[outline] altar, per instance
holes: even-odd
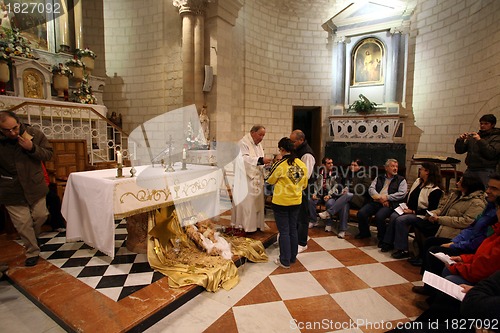
[[[142,166],[136,167],[137,177],[130,177],[130,168],[123,168],[123,178],[116,178],[117,169],[110,169],[71,173],[68,179],[62,204],[62,213],[67,222],[66,238],[68,242],[82,241],[109,256],[114,258],[115,220],[153,211],[159,208],[165,207],[188,201],[192,204],[194,211],[201,213],[208,218],[219,215],[219,191],[222,178],[221,170],[215,167],[198,165],[187,165],[187,170],[182,170],[180,165],[174,166],[175,172],[165,172],[165,168],[160,167]],[[185,216],[179,212],[183,224],[190,224],[195,216]]]

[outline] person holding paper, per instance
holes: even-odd
[[[411,225],[424,218],[427,210],[432,210],[437,209],[441,197],[443,193],[441,186],[442,181],[437,164],[426,162],[419,168],[419,178],[415,181],[406,197],[406,204],[402,203],[391,216],[381,247],[381,252],[387,252],[395,248],[396,250],[391,256],[397,259],[405,258],[410,256],[408,250],[408,234]]]
[[[470,226],[462,230],[459,235],[453,238],[433,237],[427,239],[424,244],[423,257],[421,268],[421,274],[427,271],[437,274],[441,273],[444,267],[443,262],[434,257],[432,253],[442,253],[451,256],[457,256],[461,254],[474,253],[482,242],[487,236],[487,232],[489,227],[498,222],[496,211],[495,201],[500,197],[500,174],[496,173],[490,177],[486,191],[486,196],[487,204],[485,209]],[[421,294],[428,295],[432,293],[432,289],[425,285],[423,286],[414,286],[411,291]]]
[[[26,250],[25,266],[34,266],[38,262],[40,251],[37,241],[37,237],[41,232],[41,228],[47,219],[48,215],[46,204],[46,197],[48,190],[45,180],[41,162],[50,160],[53,154],[52,147],[43,133],[39,130],[28,125],[20,123],[18,116],[13,111],[0,111],[0,204],[4,204],[19,235]]]
[[[446,267],[443,271],[442,276],[451,281],[458,284],[474,284],[500,270],[500,222],[495,223],[488,232],[493,234],[484,240],[474,254],[463,254],[459,256],[455,256],[449,257],[456,262],[456,264],[450,265],[446,265]],[[500,219],[500,199],[497,198],[497,219]]]
[[[418,221],[414,224],[415,232],[415,239],[420,250],[419,254],[421,258],[424,254],[423,250],[425,238],[434,237],[439,237],[451,239],[456,236],[464,229],[471,225],[478,215],[482,212],[486,205],[483,185],[479,178],[471,176],[464,176],[457,182],[458,190],[451,193],[445,200],[441,200],[439,207],[431,212],[434,216],[429,216],[422,220]]]

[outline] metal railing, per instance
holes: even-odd
[[[65,105],[57,105],[40,102],[24,102],[9,109],[16,113],[22,122],[27,123],[43,132],[48,139],[85,139],[87,143],[87,150],[89,153],[89,164],[93,165],[100,162],[109,162],[115,160],[116,152],[119,149],[126,156],[128,152],[128,134],[122,131],[122,129],[102,115],[91,105],[77,105],[73,106]]]

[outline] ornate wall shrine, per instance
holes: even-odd
[[[323,28],[329,32],[329,41],[332,47],[334,76],[329,121],[329,139],[325,149],[326,153],[348,165],[351,158],[361,158],[374,165],[382,165],[385,159],[393,157],[398,159],[400,166],[404,168],[406,157],[406,151],[403,138],[404,134],[404,122],[406,111],[406,85],[410,18],[415,5],[389,0],[383,4],[376,2],[357,2],[348,4],[334,16],[323,24]],[[348,156],[342,151],[347,148]]]

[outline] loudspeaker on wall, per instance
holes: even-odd
[[[207,65],[204,66],[205,74],[205,75],[203,87],[203,92],[210,92],[212,88],[213,82],[213,69],[211,66]]]

